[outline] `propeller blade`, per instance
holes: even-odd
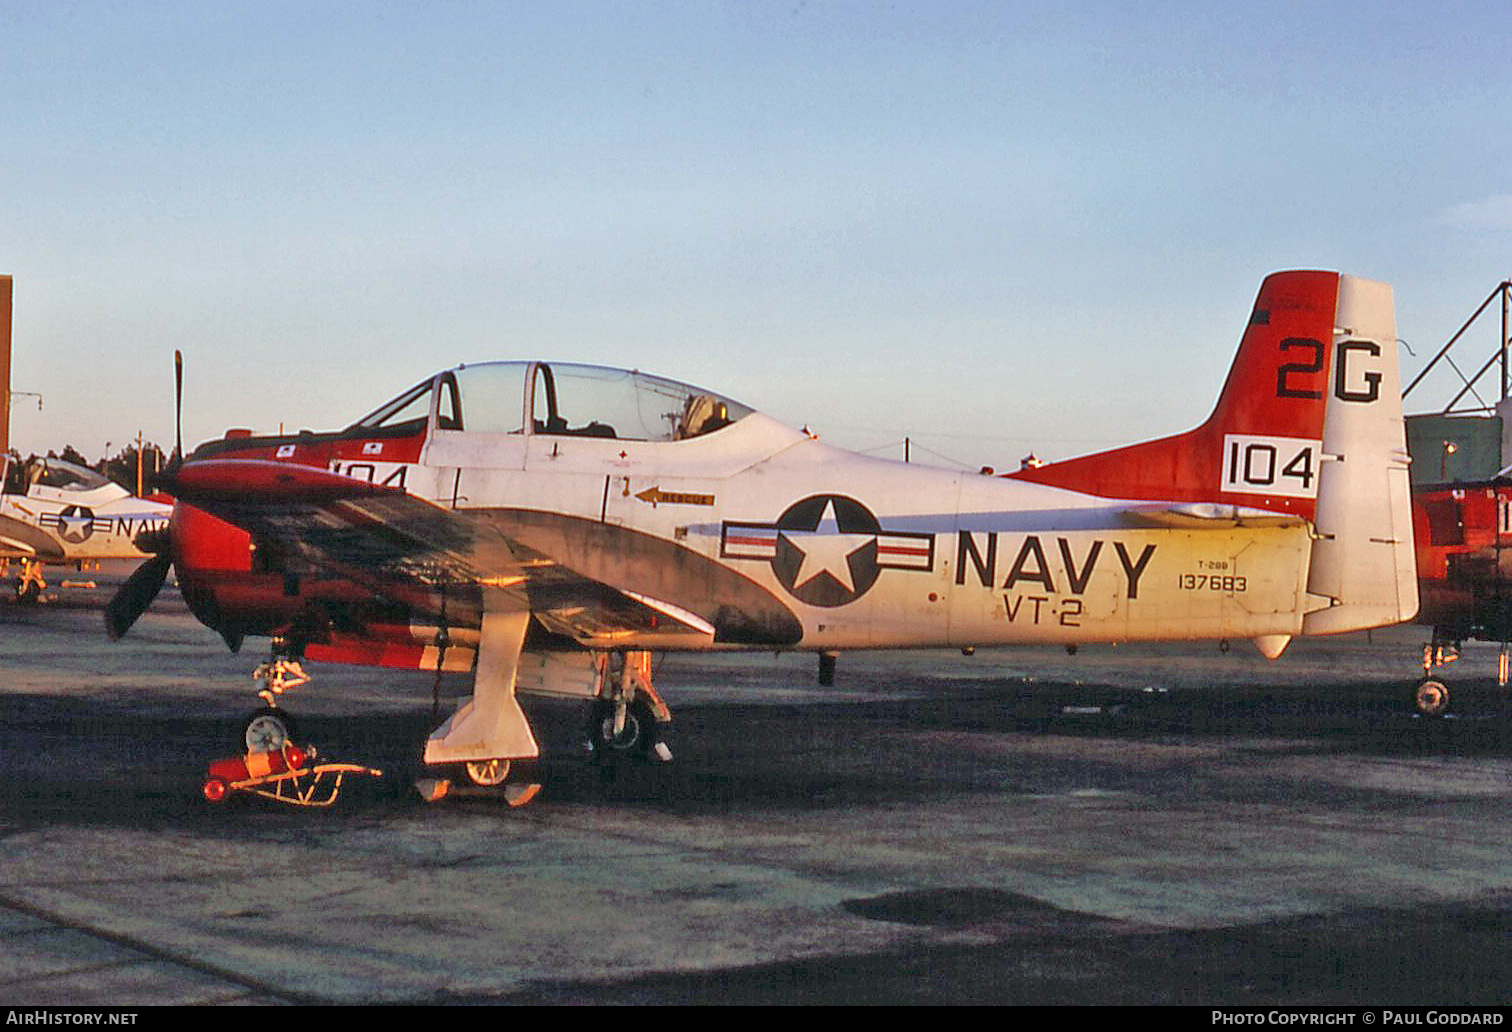
[[[160,555],[169,552],[171,545],[170,531],[165,527],[155,529],[146,529],[139,531],[133,539],[133,545],[141,551],[150,555]]]
[[[123,637],[140,616],[151,604],[159,592],[172,565],[172,557],[165,552],[142,563],[117,592],[105,608],[104,615],[108,635],[114,641]]]

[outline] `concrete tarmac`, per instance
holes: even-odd
[[[1451,720],[1417,720],[1405,708],[1425,632],[1414,627],[1298,644],[1272,664],[1247,645],[990,650],[842,656],[834,688],[818,687],[812,655],[665,656],[656,684],[674,710],[673,763],[603,773],[581,748],[582,704],[526,701],[544,745],[541,798],[521,810],[480,791],[425,805],[412,790],[421,743],[433,720],[434,674],[308,664],[316,679],[285,701],[324,756],[382,767],[385,778],[350,780],[335,806],[318,812],[247,799],[211,806],[198,793],[208,762],[235,754],[264,642],[233,655],[167,594],[121,644],[105,640],[98,603],[108,589],[64,591],[53,605],[0,607],[0,1001],[12,1006],[375,1003],[1504,1005],[1512,994],[1512,729],[1494,681],[1496,648],[1473,645],[1447,677],[1463,698]],[[469,687],[451,674],[440,683],[443,715]]]

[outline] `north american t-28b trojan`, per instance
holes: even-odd
[[[117,638],[150,602],[172,563],[190,610],[235,648],[247,634],[271,636],[274,659],[262,667],[271,688],[304,677],[299,659],[473,672],[473,693],[425,742],[424,761],[438,772],[462,768],[475,784],[506,785],[512,764],[540,754],[517,691],[592,699],[591,744],[601,753],[666,751],[658,725],[670,717],[650,678],[652,650],[787,649],[829,654],[857,649],[1248,638],[1274,659],[1294,635],[1335,633],[1403,622],[1418,608],[1391,288],[1336,272],[1280,272],[1265,279],[1217,406],[1205,424],[1184,434],[1002,476],[954,472],[846,452],[716,393],[637,372],[548,362],[471,363],[433,375],[340,432],[272,437],[233,435],[201,445],[161,486],[176,497],[170,551],[144,564],[107,609],[107,626]],[[246,729],[276,747],[285,712],[270,707]]]
[[[167,531],[171,509],[167,504],[134,496],[96,471],[59,458],[35,458],[23,464],[11,464],[8,456],[0,454],[0,571],[7,571],[14,561],[20,570],[14,586],[18,601],[35,602],[47,587],[43,572],[45,564],[84,564],[103,560],[148,558]]]

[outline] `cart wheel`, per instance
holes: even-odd
[[[510,770],[510,760],[502,758],[494,758],[487,760],[468,762],[464,765],[469,779],[476,785],[483,787],[494,787],[504,782]]]
[[[292,740],[296,730],[295,720],[285,710],[266,706],[252,714],[245,725],[242,744],[247,752],[276,752]]]
[[[212,803],[219,803],[224,801],[229,793],[229,787],[225,781],[219,778],[208,778],[202,788],[203,798]]]

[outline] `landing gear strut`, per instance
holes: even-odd
[[[661,725],[671,721],[670,711],[652,687],[651,653],[644,650],[629,650],[622,654],[622,664],[617,679],[606,668],[599,696],[592,703],[587,730],[587,747],[597,762],[612,763],[622,759],[637,759],[670,762],[673,756],[662,736]]]
[[[1445,716],[1450,709],[1451,695],[1449,687],[1434,675],[1435,668],[1445,666],[1458,660],[1460,655],[1460,642],[1440,637],[1436,632],[1431,642],[1424,645],[1422,658],[1424,679],[1413,691],[1412,704],[1418,714],[1425,717],[1436,718]],[[1502,650],[1499,682],[1504,688],[1507,683],[1507,669],[1508,653],[1505,644]]]
[[[1445,640],[1435,636],[1431,642],[1423,647],[1423,667],[1424,679],[1412,692],[1412,706],[1420,716],[1436,718],[1446,715],[1449,709],[1451,695],[1447,684],[1433,676],[1435,668],[1457,661],[1459,657],[1459,643]]]
[[[38,601],[42,593],[46,588],[46,583],[43,577],[43,563],[34,559],[19,559],[21,571],[15,587],[17,600],[22,603],[34,603]]]
[[[309,683],[311,679],[303,670],[297,659],[282,653],[283,641],[275,638],[273,654],[269,661],[258,666],[252,676],[253,680],[261,682],[263,686],[257,693],[266,705],[249,716],[243,730],[243,743],[247,752],[275,752],[293,740],[296,730],[294,717],[278,706],[278,698],[287,690]]]
[[[479,650],[472,695],[428,737],[423,760],[436,774],[417,781],[416,788],[425,801],[438,801],[450,791],[451,777],[447,772],[458,768],[475,787],[500,788],[506,801],[511,807],[526,805],[540,790],[541,784],[508,780],[515,760],[534,760],[541,753],[526,716],[515,698],[521,653],[531,615],[517,597],[499,589],[484,590],[484,611],[479,636]]]

